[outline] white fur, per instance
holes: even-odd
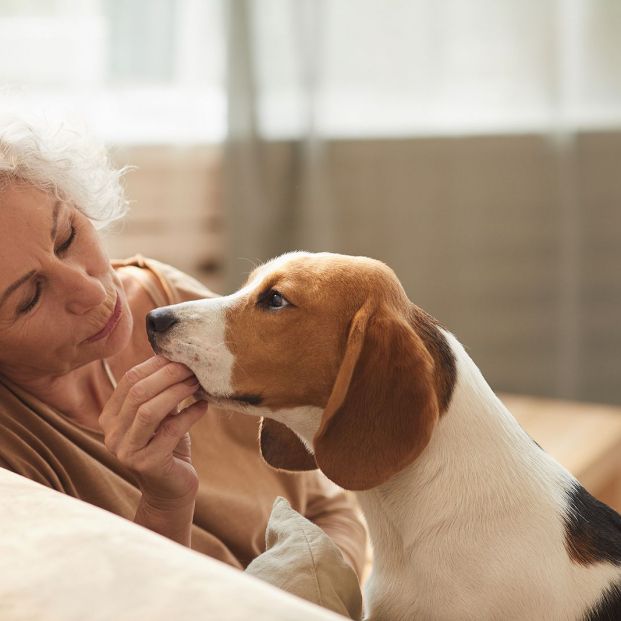
[[[322,408],[310,406],[287,409],[272,411],[266,408],[255,408],[258,412],[248,412],[256,415],[269,417],[287,426],[295,432],[309,451],[314,454],[313,443],[313,439],[316,432],[320,425],[323,412]]]
[[[164,335],[158,335],[158,345],[161,352],[168,358],[174,361],[183,363],[191,368],[205,390],[214,395],[223,396],[233,394],[231,379],[234,363],[234,357],[225,341],[225,312],[230,303],[229,298],[222,297],[181,303],[173,307],[178,322]]]

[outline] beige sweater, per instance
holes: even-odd
[[[285,496],[293,508],[320,526],[337,543],[360,577],[364,561],[366,537],[364,528],[350,499],[318,472],[290,473],[273,470],[263,462],[258,449],[258,419],[211,408],[191,430],[193,462],[200,478],[192,535],[192,548],[242,569],[265,548],[265,529],[275,496]],[[102,433],[79,425],[7,380],[0,377],[0,466],[4,467],[52,488],[103,508],[133,521],[141,493],[132,476],[104,446]],[[167,265],[140,257],[114,262],[115,268],[129,271],[149,293],[154,307],[214,295],[197,281]],[[146,273],[148,269],[157,279],[162,287],[153,286],[153,278]]]

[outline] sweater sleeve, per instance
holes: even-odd
[[[343,553],[344,557],[355,570],[360,580],[362,580],[367,556],[367,532],[363,517],[354,497],[343,490],[330,481],[318,471],[305,472],[308,497],[305,516],[325,531],[331,538]]]
[[[203,298],[210,298],[219,297],[217,293],[212,292],[208,287],[189,275],[171,266],[153,259],[144,259],[144,263],[152,271],[171,304]]]
[[[19,420],[17,424],[9,418],[4,418],[6,412],[1,412],[0,417],[2,424],[2,432],[0,436],[0,467],[11,471],[58,491],[66,491],[58,471],[62,472],[62,468],[58,459],[42,440],[24,426],[21,433],[16,432],[21,428]],[[61,467],[55,470],[54,465]]]

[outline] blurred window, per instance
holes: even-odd
[[[621,2],[612,0],[313,0],[259,0],[247,2],[251,13],[251,32],[259,125],[265,135],[274,137],[297,135],[307,127],[310,97],[314,124],[321,133],[337,136],[449,134],[476,132],[546,131],[554,129],[621,125]],[[0,0],[0,93],[7,104],[37,110],[43,100],[47,111],[84,119],[110,142],[220,141],[226,130],[225,24],[227,0]]]
[[[321,134],[347,136],[371,135],[386,136],[469,133],[538,131],[621,125],[621,2],[615,0],[318,0],[262,0],[252,5],[259,93],[260,122],[267,135],[296,134],[309,122],[304,101],[311,89],[313,98],[313,123]]]
[[[65,117],[86,122],[107,141],[118,143],[131,142],[210,142],[223,140],[225,130],[224,61],[224,31],[221,0],[215,0],[22,0],[0,0],[0,95],[6,109]]]

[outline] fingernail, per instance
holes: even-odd
[[[198,380],[194,377],[190,377],[184,381],[184,383],[190,386],[194,386],[199,384]]]

